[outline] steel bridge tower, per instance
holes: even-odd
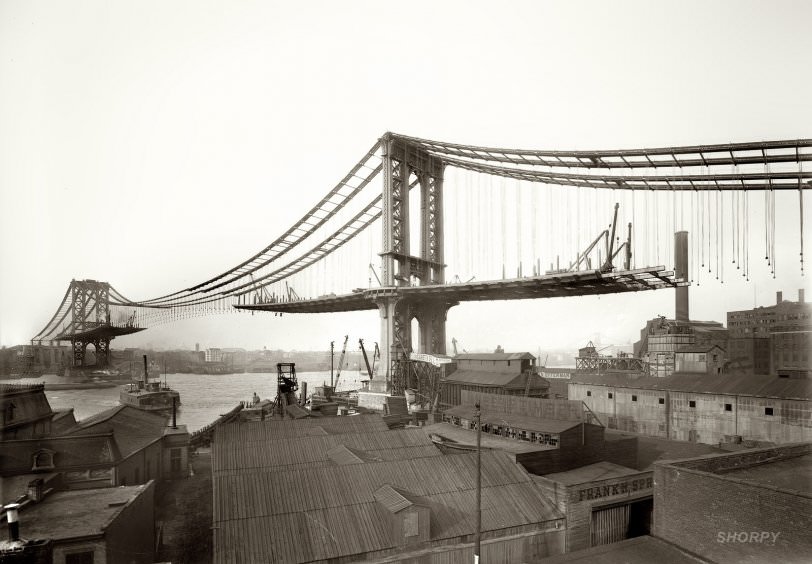
[[[383,166],[382,223],[382,284],[384,291],[379,293],[376,300],[381,320],[381,366],[386,371],[385,386],[396,393],[401,391],[400,366],[412,350],[411,322],[415,317],[418,321],[418,352],[429,354],[446,354],[446,318],[448,309],[459,302],[440,299],[407,300],[394,291],[388,296],[384,289],[404,286],[444,284],[443,185],[444,164],[442,160],[388,133],[381,138]],[[413,255],[410,246],[410,190],[418,185],[420,190],[421,204],[419,221],[420,239],[420,256]]]

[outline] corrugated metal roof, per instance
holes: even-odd
[[[759,375],[718,375],[690,374],[684,373],[661,378],[653,377],[632,378],[619,374],[577,374],[572,376],[571,383],[630,388],[659,390],[692,393],[700,393],[808,400],[812,397],[812,381],[805,379],[796,379]]]
[[[480,386],[500,387],[511,389],[525,389],[527,378],[531,377],[531,389],[545,389],[549,387],[549,383],[543,378],[536,374],[509,372],[497,372],[469,370],[457,370],[442,381],[444,382]]]
[[[579,421],[573,421],[546,419],[503,412],[491,411],[483,409],[481,413],[482,422],[495,425],[512,427],[512,428],[545,433],[559,433],[580,425]],[[462,405],[445,410],[445,414],[472,420],[476,410],[474,406]]]
[[[454,357],[455,360],[487,360],[496,361],[519,360],[528,359],[532,360],[536,358],[535,356],[528,352],[516,353],[506,353],[467,353],[459,354]]]
[[[474,534],[476,495],[476,453],[398,461],[371,463],[339,467],[306,468],[281,472],[269,468],[250,472],[222,472],[214,475],[214,534],[215,562],[308,562],[392,549],[398,546],[390,537],[391,529],[387,511],[376,499],[375,492],[386,485],[409,494],[431,509],[431,540],[451,539]],[[482,456],[482,531],[531,525],[564,518],[561,512],[541,494],[525,471],[502,453],[484,452]]]
[[[326,454],[331,461],[338,465],[357,464],[365,462],[360,456],[343,445],[338,445],[328,450]]]
[[[386,431],[388,427],[379,414],[363,414],[361,415],[334,417],[312,417],[295,420],[287,419],[281,420],[277,419],[249,422],[236,422],[219,426],[215,434],[223,436],[222,444],[254,441],[263,442],[271,440],[288,439],[292,437],[319,436],[324,436],[333,434]]]
[[[228,425],[223,433],[218,433],[212,448],[213,472],[241,469],[270,468],[289,469],[301,467],[333,465],[337,462],[330,458],[330,450],[340,445],[352,450],[361,460],[379,459],[384,460],[397,460],[430,456],[442,456],[439,451],[420,429],[387,430],[379,432],[300,437],[295,440],[283,439],[264,441],[255,438],[263,431],[260,426],[252,426],[253,434],[240,429],[243,425]]]
[[[386,509],[393,514],[416,504],[412,501],[413,496],[395,488],[388,484],[386,484],[374,492],[375,499]]]

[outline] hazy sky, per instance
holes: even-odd
[[[3,0],[0,11],[0,345],[24,343],[48,321],[72,278],[107,280],[131,299],[146,299],[190,286],[238,263],[266,245],[325,194],[385,130],[453,142],[522,148],[611,149],[812,137],[810,2],[409,2],[140,2]],[[503,346],[509,350],[577,346],[600,333],[604,343],[633,341],[647,318],[673,314],[673,291],[581,299],[462,305],[449,312],[447,332],[469,350]],[[377,313],[316,316],[237,315],[182,321],[114,341],[113,348],[143,344],[323,349],[346,334],[377,341]],[[790,236],[778,242],[782,266],[775,281],[762,269],[751,283],[705,284],[692,290],[692,318],[724,320],[725,311],[772,303],[777,289],[793,300],[806,280],[797,269],[797,197],[778,203]]]

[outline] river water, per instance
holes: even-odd
[[[212,422],[220,415],[230,410],[242,401],[250,401],[255,391],[262,399],[275,399],[277,373],[243,373],[218,375],[188,374],[170,374],[161,377],[172,388],[179,392],[182,404],[178,414],[178,423],[187,425],[188,432],[192,432]],[[81,420],[119,404],[119,395],[122,385],[109,388],[65,390],[45,390],[52,409],[73,408],[76,419]],[[297,372],[298,383],[307,382],[309,396],[317,386],[330,383],[330,372]],[[338,391],[360,389],[361,372],[357,370],[343,370],[338,387]],[[14,383],[43,383],[64,381],[53,375],[47,375],[42,378],[15,380]]]

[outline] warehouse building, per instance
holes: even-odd
[[[369,560],[439,562],[468,562],[472,561],[476,498],[476,454],[442,455],[420,429],[388,431],[380,416],[358,416],[229,424],[217,431],[213,445],[214,530],[214,562],[315,562]],[[562,513],[536,487],[528,473],[501,452],[487,452],[482,454],[482,557],[486,562],[530,561],[563,552],[565,523]]]
[[[463,390],[494,394],[535,397],[548,397],[550,384],[537,373],[534,356],[529,353],[501,353],[463,354],[453,357],[458,369],[444,378],[441,383],[440,402],[444,407],[461,405],[461,395]]]
[[[710,376],[702,374],[679,374],[666,378],[629,378],[611,374],[599,376],[585,374],[573,376],[569,384],[569,399],[583,401],[607,428],[676,440],[713,444],[752,441],[778,444],[812,439],[812,381],[804,379],[793,379],[744,374],[736,375]]]

